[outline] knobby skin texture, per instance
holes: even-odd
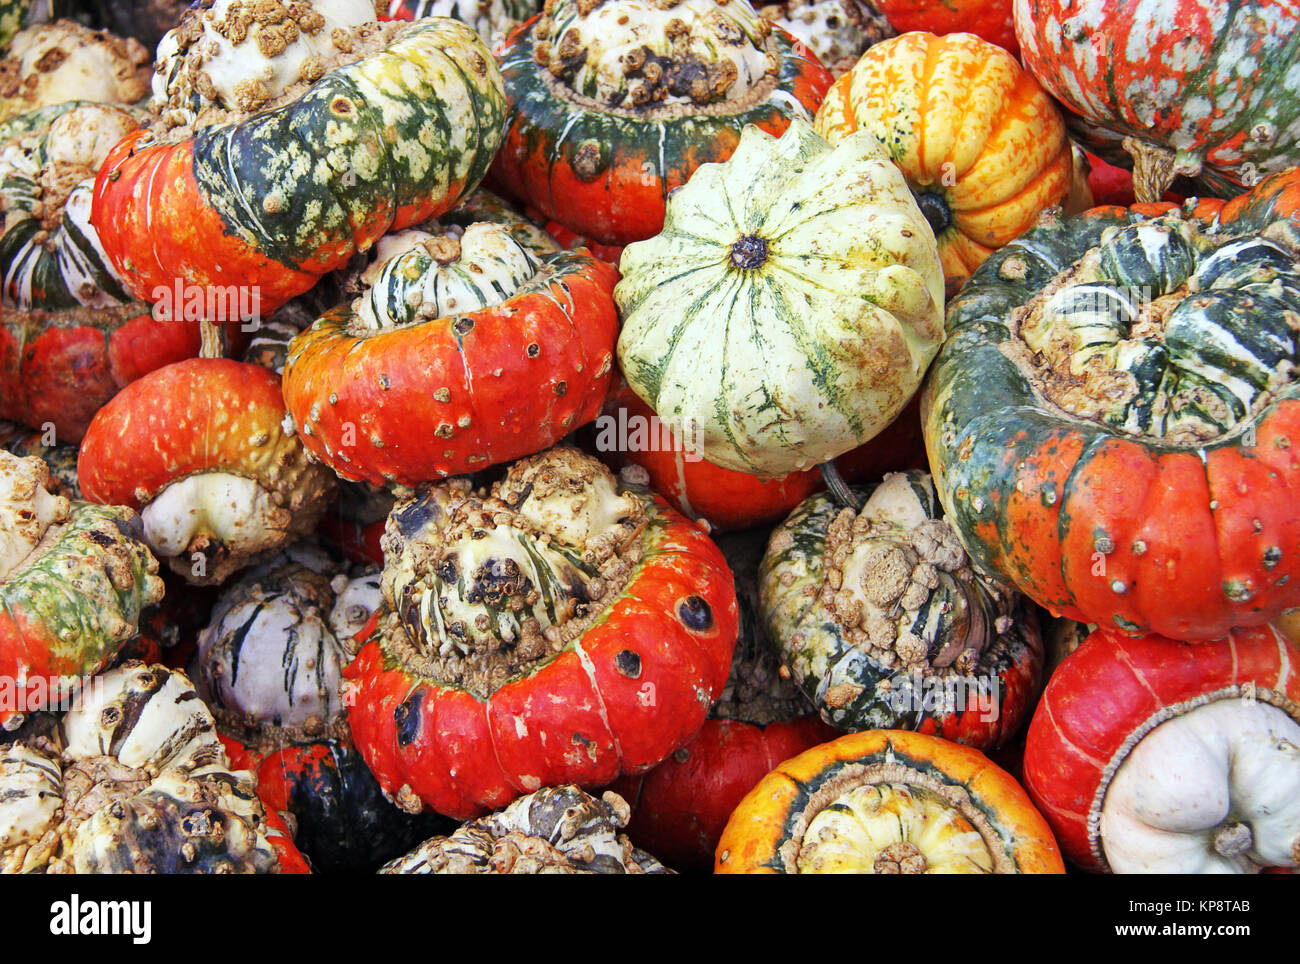
[[[383,52],[331,71],[293,102],[236,123],[204,128],[177,143],[159,143],[144,130],[125,139],[111,153],[96,181],[92,220],[110,258],[133,295],[148,300],[156,287],[170,288],[178,277],[195,286],[257,286],[262,313],[274,310],[389,232],[430,219],[452,207],[478,184],[500,142],[505,119],[505,99],[496,63],[472,29],[453,20],[435,19],[403,26]]]

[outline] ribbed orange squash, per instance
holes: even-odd
[[[1035,79],[1005,50],[975,35],[910,32],[875,45],[866,52],[855,67],[832,86],[816,117],[816,130],[833,144],[861,129],[872,133],[899,166],[938,239],[949,296],[987,256],[1029,228],[1040,211],[1067,198],[1072,176],[1071,151],[1060,112]]]

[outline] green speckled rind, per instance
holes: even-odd
[[[989,525],[1015,539],[1001,514],[1008,503],[981,497],[984,493],[1014,491],[1018,466],[1037,451],[1046,436],[1064,425],[1091,450],[1113,435],[1095,422],[1069,418],[1041,401],[1025,375],[999,348],[1012,337],[1006,323],[1011,311],[1029,302],[1053,277],[1098,244],[1105,229],[1144,222],[1148,217],[1130,210],[1109,207],[1075,218],[1052,217],[991,256],[947,306],[946,326],[950,335],[929,373],[924,395],[927,444],[941,502],[980,569],[997,573],[1002,548],[967,535]],[[1236,432],[1205,442],[1202,451],[1241,444]],[[956,459],[947,455],[967,445],[990,456]],[[1142,440],[1144,446],[1156,452],[1180,450],[1149,437]],[[1294,382],[1275,399],[1300,398],[1300,383]],[[1233,223],[1231,232],[1261,230],[1263,226],[1244,221]]]
[[[543,79],[537,65],[532,27],[512,35],[507,46],[502,47],[501,68],[514,105],[521,117],[529,155],[545,150],[551,165],[572,167],[582,145],[596,145],[600,151],[600,168],[616,164],[624,157],[645,158],[651,167],[646,176],[668,179],[671,174],[690,167],[693,157],[707,153],[708,145],[721,136],[733,137],[748,124],[763,124],[778,116],[811,119],[812,112],[799,102],[809,52],[785,32],[775,31],[773,44],[781,65],[773,92],[758,102],[739,109],[714,109],[668,117],[637,117],[633,111],[600,111],[588,109],[559,97]]]
[[[1042,397],[1024,369],[1008,355],[1011,312],[1028,302],[1060,271],[1075,264],[1110,229],[1180,212],[1166,207],[1102,207],[1072,218],[1051,217],[986,260],[947,308],[948,339],[931,369],[922,397],[922,424],[939,499],[977,569],[1018,589],[1054,614],[1112,627],[1134,636],[1153,632],[1184,640],[1216,638],[1234,626],[1257,625],[1296,603],[1296,518],[1291,443],[1300,406],[1300,382],[1282,383],[1256,402],[1254,412],[1223,434],[1195,439],[1132,434],[1068,414]],[[1225,242],[1265,234],[1285,247],[1294,243],[1288,175],[1278,175],[1245,199],[1222,209],[1210,202],[1187,201],[1180,213],[1225,250]],[[1266,245],[1257,243],[1228,256],[1223,277],[1239,281],[1259,264]],[[1209,316],[1206,331],[1222,344],[1252,336]],[[1276,326],[1284,312],[1254,308],[1259,331]],[[1230,300],[1211,286],[1203,294],[1220,304]],[[1223,385],[1217,360],[1206,371]]]
[[[76,502],[66,527],[39,559],[0,585],[0,669],[21,673],[24,666],[35,675],[48,673],[66,676],[94,673],[103,668],[137,631],[141,609],[162,600],[163,584],[157,576],[157,563],[140,538],[140,522],[135,513],[124,507]]]
[[[505,97],[499,73],[486,48],[469,27],[449,19],[432,19],[407,26],[381,54],[330,71],[298,101],[238,124],[205,129],[195,136],[194,173],[198,185],[231,233],[281,264],[321,273],[341,266],[358,245],[365,246],[386,232],[433,217],[452,206],[482,179],[503,135],[506,116]]]

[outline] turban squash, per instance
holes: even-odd
[[[83,441],[77,466],[84,497],[98,503],[127,505],[141,512],[146,540],[155,553],[190,583],[209,585],[221,582],[236,570],[272,554],[313,530],[332,498],[337,481],[328,468],[310,462],[298,438],[285,429],[286,418],[279,376],[261,366],[225,359],[195,358],[165,366],[130,384],[96,414]]]
[[[1300,649],[1269,626],[1235,630],[1225,638],[1188,644],[1153,636],[1131,639],[1100,629],[1061,663],[1049,683],[1027,733],[1024,761],[1025,784],[1071,861],[1090,871],[1124,873],[1253,873],[1267,867],[1300,867]]]
[[[948,293],[953,294],[988,254],[1028,229],[1042,209],[1064,202],[1072,186],[1072,154],[1059,108],[1007,51],[970,33],[937,36],[931,33],[910,32],[874,45],[832,86],[816,116],[816,130],[833,144],[854,131],[865,131],[874,136],[902,171],[938,241]]]
[[[1035,612],[1016,594],[974,572],[950,525],[944,520],[927,473],[889,473],[880,484],[858,492],[866,496],[859,512],[843,507],[827,492],[810,496],[773,533],[760,568],[760,601],[766,629],[797,683],[827,723],[845,731],[910,728],[981,748],[997,747],[1016,734],[1038,691],[1043,654]]]
[[[1300,603],[1300,520],[1295,511],[1300,472],[1294,439],[1300,438],[1300,387],[1293,378],[1300,313],[1300,234],[1293,216],[1300,193],[1300,171],[1274,175],[1235,200],[1097,208],[1074,218],[1053,217],[990,257],[948,307],[949,337],[931,372],[922,402],[924,429],[940,499],[977,567],[1006,580],[1055,614],[1136,636],[1155,633],[1181,640],[1216,639],[1235,626],[1261,625]]]
[[[87,676],[105,668],[140,627],[141,611],[164,597],[156,562],[141,538],[140,521],[132,510],[120,505],[91,505],[54,494],[47,464],[36,456],[20,458],[0,450],[0,679],[6,691],[5,707],[0,707],[0,725],[10,730],[26,709],[40,709],[69,695]]]
[[[199,326],[195,322],[156,323],[145,303],[132,302],[104,253],[90,221],[92,186],[100,163],[118,140],[138,127],[138,113],[114,106],[70,102],[17,116],[0,125],[0,204],[6,211],[0,242],[0,303],[4,304],[0,329],[0,416],[43,429],[52,427],[57,441],[80,442],[95,412],[122,387],[148,371],[197,354],[200,346]]]
[[[55,734],[20,740],[0,751],[0,851],[0,868],[7,872],[200,874],[293,872],[302,866],[297,852],[280,838],[253,790],[251,775],[233,767],[206,707],[183,673],[132,661],[91,680],[84,699],[64,715]]]
[[[346,670],[350,725],[357,746],[387,795],[412,812],[426,807],[460,820],[542,787],[569,782],[604,786],[622,773],[647,770],[685,743],[699,728],[727,678],[737,634],[737,604],[731,574],[718,549],[695,527],[646,490],[619,486],[600,462],[571,448],[558,448],[513,464],[491,491],[472,491],[468,479],[454,479],[398,504],[387,522],[381,608],[356,659]]]
[[[627,801],[633,811],[628,832],[677,870],[709,871],[720,835],[737,803],[778,763],[839,735],[816,716],[794,683],[780,672],[779,661],[759,618],[757,575],[767,532],[761,528],[724,535],[716,541],[734,574],[740,615],[738,639],[727,684],[698,733],[651,771],[622,776],[610,787]]]
[[[367,285],[359,299],[329,311],[291,342],[284,372],[284,399],[306,449],[348,480],[411,485],[438,480],[537,452],[598,415],[612,373],[617,317],[611,292],[618,276],[613,267],[586,254],[561,251],[548,234],[518,223],[480,221],[463,228],[412,229],[384,240],[380,257],[361,278]]]
[[[202,123],[238,106],[204,98],[202,85],[191,90],[185,51],[165,39],[159,50],[171,49],[164,114],[155,128],[130,134],[110,153],[96,181],[91,218],[111,262],[135,297],[152,300],[154,290],[169,289],[180,279],[201,288],[246,287],[258,291],[261,312],[270,312],[389,233],[445,212],[479,183],[499,143],[506,116],[500,75],[490,53],[470,27],[443,17],[408,23],[373,23],[356,26],[345,44],[363,57],[328,70],[290,101],[226,123]],[[235,57],[227,71],[207,81],[241,90],[247,68]],[[316,74],[300,50],[296,61],[271,67],[307,78]],[[207,49],[201,40],[189,50]]]
[[[808,750],[776,767],[744,798],[729,821],[717,849],[715,873],[1064,873],[1060,852],[1047,825],[1018,783],[977,750],[935,737],[906,731],[876,730],[845,736]]]
[[[379,597],[377,572],[364,572],[352,578],[308,541],[247,572],[224,591],[197,641],[197,688],[214,715],[224,742],[240,748],[240,767],[255,772],[257,792],[269,812],[282,811],[293,815],[293,841],[320,872],[367,871],[398,855],[442,827],[436,816],[411,816],[388,803],[351,741],[339,692],[340,672],[353,654],[350,637],[366,623]]]
[[[1155,150],[1155,154],[1136,145],[1138,201],[1156,201],[1177,174],[1203,177],[1218,191],[1230,194],[1253,185],[1259,177],[1300,162],[1300,126],[1296,122],[1300,76],[1294,69],[1300,12],[1291,0],[1161,0],[1150,2],[1076,4],[1070,0],[1012,0],[1023,62],[1049,93],[1071,110],[1074,124],[1103,144],[1129,136]]]
[[[496,183],[552,220],[602,244],[622,245],[654,236],[663,225],[666,197],[702,164],[724,160],[735,150],[743,128],[750,124],[779,135],[794,117],[811,117],[832,80],[825,68],[787,33],[761,18],[749,4],[714,0],[548,0],[542,13],[513,32],[498,54],[511,109],[509,128],[492,172]]]

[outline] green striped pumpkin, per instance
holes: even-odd
[[[373,331],[413,323],[422,318],[437,318],[472,311],[507,300],[536,275],[541,264],[527,246],[514,238],[507,224],[475,223],[459,232],[435,234],[413,229],[382,240],[375,272],[361,275],[368,287],[357,304],[354,326]]]
[[[539,5],[535,0],[390,0],[388,14],[391,19],[421,19],[431,17],[449,17],[471,26],[485,42],[493,43],[537,12]]]
[[[1296,178],[1293,173],[1268,179],[1255,191],[1229,203],[1202,201],[1173,206],[1102,207],[1073,218],[1050,217],[989,259],[948,306],[949,338],[935,363],[923,399],[923,426],[939,497],[977,567],[1017,587],[1054,614],[1135,635],[1155,633],[1182,640],[1217,638],[1235,626],[1260,625],[1300,602],[1300,521],[1295,514],[1293,441],[1300,430],[1300,387],[1294,379],[1300,318],[1300,235],[1291,216]]]
[[[74,101],[33,111],[0,124],[0,207],[6,214],[0,241],[0,273],[3,307],[22,309],[40,308],[105,307],[131,301],[106,256],[90,219],[95,170],[117,137],[138,126],[132,113],[125,109]],[[87,176],[64,196],[57,187],[48,190],[44,184],[53,163],[66,164],[69,158],[84,168]]]
[[[782,475],[827,461],[867,441],[887,426],[911,398],[942,338],[943,277],[934,236],[897,169],[870,135],[851,135],[833,149],[804,122],[796,119],[778,140],[750,125],[729,161],[701,166],[670,200],[662,233],[624,249],[615,296],[624,323],[617,350],[628,384],[689,447],[720,467],[760,475]]]
[[[867,498],[860,512],[842,507],[828,492],[810,496],[773,533],[759,570],[760,609],[766,629],[799,686],[828,723],[842,730],[917,729],[983,747],[995,746],[1015,732],[1038,681],[1043,652],[1036,619],[1017,595],[974,573],[955,535],[945,522],[929,475],[913,471],[887,475],[880,485],[856,491]],[[983,699],[984,718],[970,710]]]

